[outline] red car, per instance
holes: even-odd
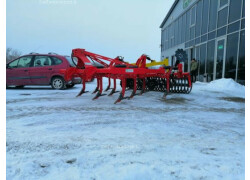
[[[64,79],[63,74],[59,73],[60,69],[66,69],[69,67],[76,66],[72,62],[70,57],[66,56],[58,55],[53,53],[45,54],[36,54],[32,54],[22,56],[10,62],[6,66],[6,87],[11,86],[15,86],[21,88],[27,85],[51,85],[53,89],[61,89],[70,88],[77,84],[81,83],[81,79],[76,77],[70,81],[66,82]]]

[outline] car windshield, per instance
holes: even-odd
[[[75,65],[72,61],[71,57],[69,56],[65,56],[65,58],[66,58],[70,65],[71,66],[75,67]]]

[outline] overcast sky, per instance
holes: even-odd
[[[53,52],[61,54],[70,55],[73,48],[83,48],[89,51],[110,57],[115,57],[118,55],[124,56],[126,61],[134,62],[141,54],[146,53],[153,59],[160,60],[160,44],[161,32],[159,27],[164,18],[174,1],[175,0],[31,0],[7,0],[7,47],[11,47],[19,50],[24,54],[32,52],[44,53]]]

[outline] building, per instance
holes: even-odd
[[[161,30],[161,59],[168,58],[173,66],[175,59],[175,51],[178,49],[184,49],[188,56],[188,61],[184,62],[184,71],[190,71],[190,58],[195,58],[199,61],[198,78],[201,81],[209,81],[221,78],[231,78],[243,84],[245,83],[245,0],[175,0],[175,1],[160,26]]]

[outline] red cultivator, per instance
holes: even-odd
[[[65,79],[68,80],[72,79],[72,77],[81,77],[83,86],[82,89],[77,96],[79,96],[86,92],[85,87],[86,82],[91,81],[96,78],[97,80],[97,86],[94,92],[96,95],[93,100],[101,96],[103,91],[103,77],[108,78],[108,85],[105,91],[112,89],[108,96],[110,96],[116,92],[116,80],[119,79],[121,80],[122,92],[121,90],[119,98],[114,102],[117,103],[124,99],[130,99],[136,95],[136,91],[140,89],[140,94],[142,94],[146,91],[152,90],[157,91],[164,91],[164,97],[166,97],[169,92],[185,93],[189,93],[192,87],[190,75],[189,73],[182,73],[182,66],[181,62],[177,67],[164,66],[157,69],[150,69],[146,67],[146,60],[150,60],[149,56],[143,55],[137,60],[136,65],[133,65],[123,61],[123,58],[119,56],[113,59],[86,51],[83,49],[72,49],[72,61],[75,63],[76,67],[71,67],[67,69],[62,71],[65,75]],[[125,89],[132,89],[131,95],[125,98]],[[111,82],[113,79],[113,86],[111,89]]]

